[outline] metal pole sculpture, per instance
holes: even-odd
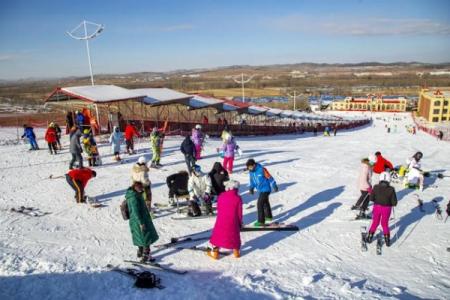
[[[233,77],[233,79],[236,83],[240,83],[242,86],[242,102],[245,102],[245,97],[244,84],[249,82],[253,79],[254,75],[251,76],[246,79],[244,79],[245,74],[243,73],[239,76]],[[238,78],[241,77],[241,79],[240,80],[236,79]]]

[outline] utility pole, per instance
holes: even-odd
[[[296,111],[296,98],[297,94],[296,96],[297,91],[295,89],[293,92],[293,95],[288,93],[286,94],[290,97],[293,97],[294,104],[293,106],[293,110]]]

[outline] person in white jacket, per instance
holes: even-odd
[[[115,157],[113,158],[117,161],[119,161],[121,160],[120,155],[120,149],[122,142],[123,144],[124,138],[122,131],[121,133],[119,127],[115,126],[114,125],[113,131],[109,139],[109,144],[110,142],[112,152],[113,152]]]
[[[138,182],[142,183],[142,184],[144,188],[144,193],[143,197],[144,199],[149,212],[151,212],[151,204],[152,198],[151,187],[151,183],[149,179],[149,169],[147,165],[147,162],[144,156],[140,156],[142,157],[139,157],[138,162],[132,167],[131,174],[132,183]]]
[[[406,163],[408,164],[406,181],[403,183],[407,186],[419,186],[419,187],[421,191],[423,190],[424,178],[423,172],[421,168],[421,158],[423,157],[423,153],[419,151],[419,152],[415,153],[414,156],[409,159],[407,159]]]
[[[188,216],[201,216],[201,211],[198,205],[198,200],[204,208],[207,214],[211,214],[213,213],[212,209],[211,196],[210,197],[212,184],[209,175],[202,172],[200,166],[196,165],[192,168],[191,176],[188,181],[188,190],[190,198],[189,205],[189,209]]]

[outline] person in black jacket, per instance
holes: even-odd
[[[223,192],[225,191],[225,189],[224,182],[229,180],[230,178],[228,173],[221,164],[220,162],[215,162],[212,169],[209,174],[210,178],[211,178],[212,188],[212,194],[218,196]]]
[[[191,174],[191,171],[195,165],[196,160],[195,159],[195,145],[192,141],[190,137],[191,136],[186,136],[180,147],[181,152],[184,154],[188,172]]]
[[[189,195],[188,190],[187,185],[188,187],[189,174],[185,171],[181,171],[179,172],[171,175],[166,178],[166,183],[169,189],[169,205],[174,206],[176,206],[175,199],[173,199],[177,196]]]
[[[390,239],[389,220],[392,209],[392,207],[397,205],[397,199],[395,190],[390,184],[390,175],[388,172],[384,172],[379,175],[380,180],[379,184],[375,185],[371,194],[370,195],[370,201],[374,202],[372,222],[367,238],[367,242],[371,242],[374,234],[380,222],[383,230],[386,246],[390,247]]]

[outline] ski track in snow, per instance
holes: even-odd
[[[99,145],[104,165],[97,168],[98,176],[88,184],[87,194],[99,198],[107,207],[97,208],[76,204],[73,199],[73,192],[63,178],[49,179],[50,175],[56,176],[65,174],[70,158],[67,150],[68,138],[63,136],[64,150],[56,156],[50,156],[46,150],[29,152],[27,145],[15,142],[16,128],[0,128],[0,176],[2,184],[0,191],[0,299],[141,299],[148,296],[157,299],[386,299],[409,299],[420,298],[447,299],[450,288],[450,254],[446,250],[449,245],[449,224],[435,218],[432,200],[438,201],[444,213],[450,194],[449,179],[426,178],[426,184],[435,184],[437,188],[427,188],[419,195],[424,201],[425,212],[420,212],[413,196],[416,192],[394,183],[399,201],[395,211],[396,219],[390,221],[393,244],[390,248],[383,246],[383,255],[376,256],[376,242],[369,244],[367,252],[360,252],[360,225],[370,226],[370,221],[350,221],[356,214],[349,209],[358,197],[357,181],[360,159],[378,150],[396,165],[401,164],[417,150],[424,152],[423,167],[427,170],[438,170],[449,175],[450,157],[450,144],[438,141],[420,131],[415,137],[407,133],[403,126],[413,122],[408,114],[400,114],[405,120],[395,122],[398,126],[398,133],[386,134],[383,122],[376,117],[393,117],[388,114],[373,114],[375,126],[348,131],[340,131],[336,137],[296,135],[236,138],[244,153],[243,157],[236,159],[233,177],[241,182],[241,192],[244,203],[244,222],[249,223],[256,219],[256,203],[257,195],[248,195],[248,175],[244,171],[245,161],[251,157],[262,163],[277,180],[280,191],[270,195],[275,221],[294,223],[301,229],[297,232],[242,232],[242,257],[238,260],[229,255],[215,262],[199,251],[152,248],[153,254],[162,264],[190,272],[182,276],[152,269],[162,280],[165,290],[140,290],[133,288],[133,280],[106,268],[107,264],[126,266],[122,260],[135,258],[136,249],[132,244],[128,223],[122,220],[119,205],[130,182],[130,168],[140,155],[151,157],[148,140],[140,140],[136,145],[139,153],[125,158],[124,164],[113,163],[109,145]],[[165,170],[150,170],[154,202],[165,203],[167,199],[166,176],[186,167],[179,149],[181,137],[167,137],[162,161]],[[171,219],[173,212],[167,211],[153,221],[161,238],[156,244],[167,242],[170,238],[197,233],[201,236],[208,236],[214,223],[213,219],[178,221]],[[200,165],[206,172],[218,158],[214,149],[220,145],[219,139],[209,139]],[[31,217],[9,211],[21,205],[35,207],[50,214],[40,217]],[[39,139],[40,148],[46,149],[43,140]],[[200,245],[206,242],[194,242],[186,245]],[[35,132],[41,137],[44,131],[39,129]]]

